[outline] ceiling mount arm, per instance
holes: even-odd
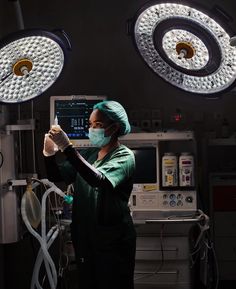
[[[17,27],[21,30],[25,29],[24,28],[24,23],[22,11],[21,7],[20,2],[19,0],[8,0],[9,2],[13,2],[13,3],[15,10],[17,22]]]

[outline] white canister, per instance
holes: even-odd
[[[177,158],[175,154],[170,152],[167,153],[166,152],[162,158],[162,185],[163,187],[167,187],[178,186],[177,169]]]
[[[194,158],[192,154],[188,152],[182,152],[179,158],[179,186],[182,187],[190,187],[194,186]]]

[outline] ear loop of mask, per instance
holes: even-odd
[[[113,123],[111,123],[108,127],[104,128],[104,137],[106,133],[106,130],[113,126],[114,125],[115,125],[114,121]],[[110,136],[112,137],[113,133],[114,134],[113,132]]]

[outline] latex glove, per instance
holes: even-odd
[[[55,129],[53,126],[49,132],[49,136],[51,140],[55,143],[62,152],[70,145],[71,145],[71,143],[67,135],[60,127],[61,126],[57,126]]]
[[[44,140],[43,155],[46,156],[51,156],[55,154],[58,149],[55,145],[55,143],[53,142],[49,136],[49,134],[45,134]]]

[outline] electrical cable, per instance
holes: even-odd
[[[158,273],[162,268],[164,264],[164,256],[163,241],[163,236],[164,226],[166,225],[162,224],[161,227],[160,236],[160,240],[161,256],[161,262],[160,264],[154,272],[154,275]]]
[[[33,129],[31,130],[32,134],[32,149],[33,165],[33,173],[36,174],[36,160],[35,145],[35,133]],[[34,117],[34,102],[32,99],[31,104],[31,118],[33,121]]]
[[[150,277],[156,275],[154,274],[158,274],[162,268],[164,264],[164,256],[163,239],[163,233],[165,224],[163,224],[161,225],[160,236],[160,245],[161,257],[161,261],[160,263],[154,271],[150,273],[148,273],[139,277],[134,278],[134,281]]]
[[[71,240],[69,241],[67,240],[68,236],[64,235],[63,234],[63,230],[60,231],[59,242],[59,253],[59,262],[58,275],[60,279],[59,280],[59,288],[62,289],[67,289],[69,288],[68,281],[66,275],[66,270],[68,267],[70,263],[70,257],[68,252],[67,251],[67,244],[71,244]],[[56,198],[55,201],[56,205],[58,202],[59,208],[63,206],[63,215],[67,220],[69,216],[70,216],[65,209],[66,208],[64,207],[69,205],[65,204],[65,201],[59,198],[60,199]],[[67,186],[66,190],[66,194],[69,195],[73,195],[74,191],[73,185],[71,184]],[[66,229],[66,225],[65,225],[65,231]],[[61,222],[60,218],[59,221]],[[65,233],[66,235],[66,230]]]
[[[68,236],[66,230],[67,223],[66,225],[65,223],[65,230],[62,229],[60,232],[59,239],[59,252],[58,273],[58,279],[59,277],[58,285],[58,289],[69,289],[68,277],[66,275],[66,271],[69,266],[71,257],[69,253],[68,248],[70,248],[66,246],[71,246],[71,240],[72,239],[68,240]],[[62,215],[66,220],[70,220],[70,215],[68,211],[67,212],[67,208],[68,204],[63,200],[59,198],[55,198],[56,207],[58,206],[63,208],[63,213]],[[73,195],[74,191],[73,185],[68,185],[66,189],[66,194],[69,195]],[[63,225],[60,227],[64,226],[62,222],[59,218],[59,222]]]
[[[198,226],[200,231],[197,237],[194,246],[193,244],[194,251],[190,253],[191,266],[192,268],[195,264],[198,258],[198,253],[201,253],[201,249],[203,248],[205,239],[206,237],[206,233],[209,229],[209,217],[200,210],[199,211],[200,215],[198,216],[199,220]]]
[[[19,148],[18,152],[19,156],[18,161],[19,159],[19,173],[22,174],[23,172],[22,153],[22,133],[20,129],[18,132],[18,142]],[[19,103],[17,107],[18,111],[18,121],[22,120],[21,119],[21,106]]]
[[[59,259],[58,274],[59,278],[60,276],[60,281],[59,283],[61,286],[60,288],[62,289],[62,287],[62,285],[64,289],[68,289],[68,285],[67,283],[68,281],[65,274],[66,274],[66,270],[68,267],[70,263],[70,259],[69,255],[66,251],[66,245],[71,243],[71,241],[66,240],[66,236],[64,235],[63,234],[63,230],[61,230],[61,233],[59,239]]]
[[[4,162],[4,158],[2,152],[0,150],[0,155],[1,159],[0,164],[0,169],[2,167]]]
[[[190,253],[191,267],[192,269],[196,264],[197,262],[206,260],[208,262],[208,266],[207,271],[208,275],[208,282],[211,284],[206,285],[208,289],[217,289],[219,284],[219,271],[217,259],[213,243],[211,240],[209,230],[209,226],[205,224],[203,226],[199,224],[200,232],[195,243],[193,247],[194,251]],[[205,219],[206,214],[202,214],[202,215]],[[208,224],[208,219],[206,219],[206,223]],[[211,260],[210,258],[210,256],[212,256]],[[210,260],[212,261],[210,263],[209,260]],[[209,288],[208,285],[210,286]]]
[[[215,279],[214,277],[215,284],[213,288],[214,289],[218,289],[219,281],[219,269],[218,265],[217,258],[215,250],[213,241],[211,240],[209,232],[207,232],[208,243],[206,243],[207,248],[209,249],[212,254],[213,260],[212,268],[213,268],[215,275]],[[210,246],[209,244],[210,242]]]

